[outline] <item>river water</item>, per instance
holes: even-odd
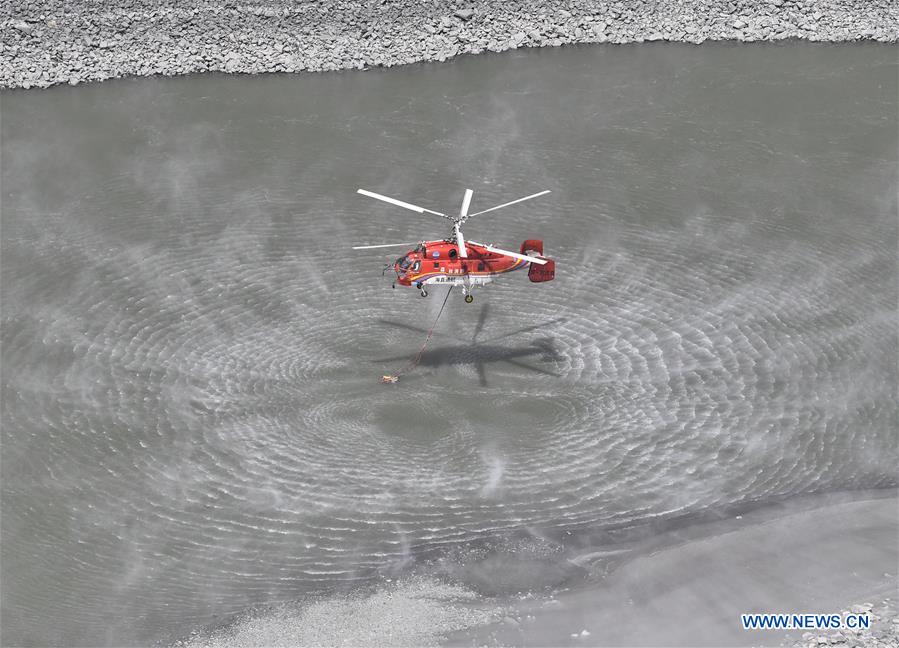
[[[282,603],[311,604],[293,639],[327,641],[314,624],[340,612],[319,607],[336,595],[369,596],[353,614],[374,624],[387,601],[402,602],[386,631],[415,644],[437,640],[439,632],[475,627],[519,593],[548,591],[595,574],[569,557],[583,538],[675,527],[696,516],[811,494],[897,486],[897,50],[884,45],[766,44],[587,46],[462,58],[446,64],[318,75],[204,76],[123,80],[74,88],[2,93],[2,644],[11,645],[164,643]],[[442,301],[442,288],[426,299],[379,276],[387,254],[351,252],[350,245],[444,237],[445,223],[357,196],[358,186],[451,213],[471,187],[473,212],[546,188],[550,195],[470,220],[465,234],[513,250],[526,238],[542,238],[558,266],[554,283],[532,284],[518,272],[478,292],[470,306],[454,293],[420,366],[389,388],[377,380],[414,357]]]

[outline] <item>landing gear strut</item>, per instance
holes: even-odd
[[[420,290],[420,294],[423,298],[428,296],[429,293],[428,292],[425,288],[421,288]]]

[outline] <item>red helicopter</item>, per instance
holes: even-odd
[[[419,213],[429,213],[452,221],[452,236],[445,239],[419,242],[416,247],[397,259],[392,265],[397,277],[396,282],[403,286],[413,286],[419,290],[422,297],[428,296],[427,285],[461,285],[466,304],[473,301],[472,291],[474,287],[489,283],[502,274],[529,267],[528,276],[531,282],[544,282],[553,280],[555,272],[554,260],[543,257],[544,250],[542,240],[528,239],[522,243],[519,252],[504,250],[488,244],[464,239],[461,227],[470,218],[550,193],[546,190],[469,215],[469,209],[473,193],[471,189],[466,189],[459,216],[454,217],[363,189],[357,189],[360,194]],[[351,249],[357,250],[416,245],[412,243],[355,246]]]

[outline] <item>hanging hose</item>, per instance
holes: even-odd
[[[390,384],[398,382],[400,376],[411,371],[418,366],[442,314],[448,301],[450,295],[454,286],[451,285],[448,290],[438,313],[432,325],[428,331],[424,342],[414,359],[407,365],[393,374],[386,374],[381,377],[381,382]]]

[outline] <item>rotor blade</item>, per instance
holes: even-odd
[[[468,241],[474,244],[485,248],[490,251],[507,256],[527,261],[541,265],[546,264],[547,260],[531,256],[524,255],[494,247],[490,245],[473,241]]]
[[[431,210],[386,196],[358,188],[357,193],[383,201],[418,213],[422,213],[426,212],[446,218],[450,218],[450,217],[442,213]]]
[[[460,214],[460,218],[465,218],[468,214],[468,212],[473,192],[471,189],[466,189]]]
[[[418,243],[397,243],[393,244],[381,244],[375,245],[355,246],[351,248],[355,250],[368,249],[382,248],[391,247],[404,247],[413,246]]]
[[[473,193],[472,189],[466,189],[459,217],[454,225],[455,235],[458,247],[459,255],[463,258],[468,258],[467,251],[465,245],[465,241],[461,231],[460,225],[467,217],[470,204]]]
[[[550,190],[544,190],[544,191],[531,195],[511,201],[470,215],[465,218],[468,218],[486,213],[534,198],[547,194],[551,192]]]
[[[465,241],[460,228],[458,224],[454,228],[455,232],[459,255],[463,258],[468,258],[467,251],[465,244]]]

